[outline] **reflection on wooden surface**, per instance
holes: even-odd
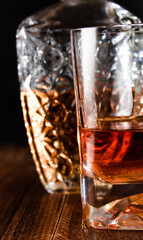
[[[83,226],[82,233],[82,239],[85,240],[142,240],[143,238],[143,231],[134,231],[110,230],[100,230],[88,229],[84,227]]]
[[[35,239],[40,240],[143,240],[143,232],[139,231],[112,231],[94,230],[92,229],[88,230],[82,227],[82,217],[81,200],[79,194],[66,195],[62,193],[48,194],[43,188],[40,182],[28,147],[11,145],[0,146],[0,218],[0,240],[31,240]]]

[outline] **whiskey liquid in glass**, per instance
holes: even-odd
[[[73,30],[71,34],[72,42],[75,89],[78,131],[78,140],[80,157],[81,185],[81,192],[83,211],[83,221],[86,227],[90,227],[102,229],[137,230],[143,230],[143,24],[130,24],[128,25],[119,25],[90,28],[84,28]]]

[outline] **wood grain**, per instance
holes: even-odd
[[[143,232],[141,231],[126,231],[116,230],[118,231],[112,230],[102,230],[84,229],[83,234],[83,240],[142,240],[143,238]]]
[[[33,180],[35,176],[34,167],[32,162],[32,164],[28,164],[28,159],[32,158],[26,148],[22,147],[22,148],[18,147],[18,148],[10,145],[7,146],[2,146],[0,149],[0,211],[1,209],[0,216],[0,236],[4,235],[19,205]],[[24,160],[27,159],[27,161]]]
[[[82,228],[82,218],[81,199],[79,194],[72,194],[66,195],[63,193],[48,194],[44,189],[41,184],[32,159],[28,146],[4,145],[0,147],[0,240],[83,240],[128,240],[143,240],[143,231],[107,231]]]
[[[81,203],[81,199],[79,194],[75,195],[67,195],[65,201],[63,209],[61,216],[59,220],[59,223],[56,230],[53,240],[71,240],[73,239],[80,240],[82,235],[81,227],[82,225],[82,220],[81,222],[82,216]]]
[[[3,150],[0,155],[1,159],[0,164],[1,170],[4,169],[2,172],[3,180],[0,185],[0,190],[1,194],[0,199],[0,207],[2,210],[2,214],[0,214],[0,239],[30,239],[48,239],[48,240],[52,239],[63,206],[65,195],[61,194],[55,194],[51,195],[46,192],[43,188],[40,182],[37,174],[30,154],[28,148],[12,147],[5,148],[5,155]],[[7,155],[6,151],[11,153],[8,158],[4,156]]]
[[[40,187],[39,184],[36,184],[31,187],[23,200],[20,205],[9,227],[6,236],[5,234],[5,239],[8,239],[8,237],[11,239],[16,239],[20,240],[27,239],[36,239],[38,240],[43,239],[48,240],[52,239],[55,231],[62,208],[64,202],[64,198],[65,197],[60,194],[56,195],[57,196],[46,194],[48,193],[43,192],[43,190],[39,191],[37,191],[37,187],[41,188]],[[34,197],[32,200],[31,195],[32,193]]]

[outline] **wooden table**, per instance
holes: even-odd
[[[143,240],[143,233],[140,231],[106,231],[98,230],[94,231],[82,230],[82,215],[80,194],[65,195],[64,193],[56,193],[52,195],[47,193],[43,188],[39,180],[28,146],[21,146],[10,144],[0,146],[0,240],[41,240],[79,240],[83,239],[94,240]]]

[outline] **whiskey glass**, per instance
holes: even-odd
[[[127,24],[125,25],[103,26],[99,27],[75,29],[71,31],[72,50],[73,58],[74,83],[75,89],[78,132],[78,142],[80,158],[81,188],[81,195],[83,211],[83,223],[88,228],[108,229],[131,230],[143,230],[143,24]]]

